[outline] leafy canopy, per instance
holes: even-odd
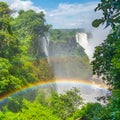
[[[120,88],[120,78],[119,80],[120,72],[120,37],[120,4],[119,0],[109,0],[111,1],[105,0],[101,0],[101,3],[96,7],[95,11],[100,10],[103,12],[103,17],[100,19],[95,19],[97,20],[93,21],[93,25],[94,27],[98,27],[101,23],[106,23],[105,27],[111,26],[112,30],[112,32],[108,35],[106,40],[100,45],[96,47],[92,63],[93,67],[93,74],[95,74],[99,76],[100,78],[102,75],[103,80],[105,80],[107,84],[115,88]]]

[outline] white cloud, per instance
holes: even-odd
[[[49,23],[54,24],[56,25],[53,27],[64,28],[71,28],[71,26],[75,28],[77,27],[81,27],[92,26],[90,25],[92,21],[97,15],[94,11],[94,9],[97,5],[97,2],[88,2],[90,3],[80,4],[59,4],[58,8],[54,10],[48,11],[47,10],[47,15],[46,19],[47,18]]]
[[[21,10],[21,9],[26,11],[31,9],[37,12],[44,11],[44,10],[37,7],[33,5],[33,3],[29,0],[25,1],[19,0],[14,0],[14,2],[12,2],[12,4],[10,6],[11,9],[20,10]]]
[[[95,9],[95,4],[97,3],[93,2],[95,3],[91,2],[93,3],[79,4],[59,4],[58,8],[55,10],[51,11],[53,16],[62,15],[70,15],[68,14],[73,15],[79,14],[77,13],[87,12],[92,9],[92,11],[94,7]]]

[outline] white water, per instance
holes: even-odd
[[[80,45],[85,49],[85,52],[89,58],[90,59],[91,59],[93,55],[93,50],[92,52],[91,46],[88,40],[88,35],[85,33],[76,33],[76,42]]]
[[[48,61],[49,61],[49,39],[48,35],[44,35],[46,36],[43,36],[39,38],[40,42],[40,46],[42,49]]]

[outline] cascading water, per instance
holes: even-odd
[[[76,33],[76,42],[80,44],[81,46],[85,48],[88,47],[88,41],[87,34],[85,33]]]
[[[94,51],[91,51],[91,45],[88,40],[88,36],[87,33],[76,33],[76,42],[80,45],[85,49],[85,52],[88,56],[90,60],[91,58],[93,53],[92,52]]]
[[[39,40],[39,45],[41,49],[48,61],[49,61],[49,38],[47,34],[45,35],[40,37]]]
[[[43,39],[43,48],[46,56],[49,57],[49,53],[48,49],[49,45],[49,39],[47,35],[43,37],[44,41]]]

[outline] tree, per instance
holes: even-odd
[[[97,11],[102,10],[103,14],[103,17],[101,19],[97,19],[92,22],[94,23],[92,23],[94,27],[98,27],[101,23],[104,24],[105,23],[106,24],[105,27],[111,26],[113,29],[118,25],[119,25],[119,30],[120,28],[120,1],[118,0],[101,0],[101,4],[100,2],[97,7],[96,6],[95,11]]]
[[[0,2],[0,17],[1,15],[0,20],[0,57],[2,57],[10,59],[14,56],[18,54],[20,52],[19,49],[19,42],[17,38],[16,39],[15,34],[13,34],[13,32],[11,28],[10,21],[11,18],[9,14],[10,10],[11,9],[9,9],[7,4],[3,2]]]
[[[19,89],[20,89],[21,85],[22,84],[20,79],[14,76],[10,73],[10,69],[12,66],[8,60],[4,58],[0,58],[0,95],[2,95],[12,91],[12,90]]]
[[[120,56],[120,15],[120,4],[119,0],[109,0],[111,1],[106,0],[102,0],[100,4],[98,4],[98,7],[94,10],[102,10],[104,16],[100,19],[95,19],[97,20],[93,21],[93,25],[94,27],[98,27],[101,23],[106,23],[106,26],[104,27],[111,26],[112,28],[112,32],[108,35],[106,40],[100,45],[96,47],[95,52],[94,54],[92,63],[93,67],[93,74],[95,74],[99,76],[100,78],[102,75],[103,80],[105,80],[107,84],[115,88],[120,88],[120,78],[119,80],[120,72],[120,64],[119,60]]]
[[[12,23],[14,31],[17,33],[17,37],[21,40],[22,47],[22,49],[24,45],[24,48],[27,50],[27,54],[28,52],[30,56],[36,58],[34,59],[39,59],[41,57],[45,57],[45,55],[43,51],[40,46],[40,39],[45,36],[46,32],[48,32],[48,31],[50,27],[50,25],[46,24],[45,18],[43,17],[45,17],[43,12],[37,13],[36,12],[32,10],[24,11],[23,10],[19,12],[19,15]]]
[[[0,119],[3,120],[7,120],[5,119],[10,120],[21,120],[19,119],[24,120],[60,120],[57,116],[53,115],[50,109],[46,107],[44,107],[40,104],[35,101],[34,102],[30,102],[26,100],[23,100],[22,109],[20,112],[16,113],[14,113],[10,111],[6,110],[5,113],[0,111]]]
[[[50,101],[50,107],[52,110],[53,114],[57,115],[60,119],[61,117],[61,120],[66,120],[69,116],[70,118],[82,103],[82,98],[80,97],[80,93],[79,89],[75,88],[73,88],[69,90],[64,94],[62,94],[58,95],[55,91],[53,94]]]
[[[119,49],[120,39],[115,39],[114,36],[115,33],[114,32],[110,34],[109,34],[106,40],[100,45],[96,47],[93,59],[95,60],[92,61],[93,69],[93,74],[95,74],[99,76],[102,76],[103,80],[106,81],[107,84],[114,87],[115,88],[120,88],[119,76],[120,76],[119,54]]]
[[[7,4],[3,2],[0,2],[0,95],[6,94],[7,92],[11,92],[11,91],[16,89],[20,89],[20,88],[22,85],[21,81],[18,77],[11,73],[11,69],[13,68],[13,58],[17,56],[20,52],[19,46],[19,42],[12,30],[11,28],[10,21],[11,18],[9,14],[10,13],[10,9],[9,9]]]
[[[20,57],[26,61],[28,61],[25,63],[29,63],[29,64],[33,69],[33,71],[31,70],[34,74],[37,80],[52,80],[54,79],[54,75],[52,70],[49,65],[45,55],[41,41],[43,40],[44,43],[44,39],[40,40],[41,38],[46,36],[46,32],[48,32],[50,25],[47,24],[44,17],[45,17],[43,12],[37,13],[35,11],[31,10],[25,11],[21,10],[20,12],[19,10],[19,16],[11,22],[13,30],[16,34],[16,35],[20,42],[20,50],[22,51],[20,55]],[[31,76],[27,78],[28,79],[32,78],[31,77]]]
[[[76,111],[73,116],[73,120],[99,120],[100,116],[102,116],[103,112],[102,114],[103,109],[102,105],[98,103],[87,103],[86,105],[82,106],[82,108]]]
[[[42,58],[41,52],[40,50],[41,48],[38,43],[39,41],[39,36],[43,36],[48,30],[50,26],[45,23],[44,15],[42,12],[38,13],[36,13],[32,10],[26,11],[20,11],[20,16],[19,14],[18,18],[13,19],[10,15],[11,10],[9,8],[7,4],[3,2],[0,2],[0,62],[0,95],[2,95],[20,88],[34,82],[41,80],[53,80],[54,75],[46,59],[47,58],[40,60],[38,59]],[[5,64],[9,66],[7,68]],[[29,52],[29,51],[29,50],[33,52]],[[35,59],[38,58],[37,60]]]
[[[3,2],[0,2],[0,17],[2,17],[8,14],[10,14],[10,10],[7,4]]]
[[[99,118],[99,120],[106,120],[110,119],[119,120],[120,118],[120,105],[119,107],[120,101],[120,1],[118,0],[101,0],[101,2],[97,7],[95,10],[102,10],[103,14],[103,16],[101,19],[97,19],[92,23],[94,27],[98,27],[101,23],[106,23],[105,27],[111,26],[112,30],[110,34],[108,35],[106,40],[100,45],[96,47],[92,63],[93,67],[93,73],[99,75],[97,76],[102,76],[103,80],[105,80],[106,81],[108,85],[112,86],[113,90],[111,95],[109,98],[109,103],[104,107],[102,111],[103,111]]]

